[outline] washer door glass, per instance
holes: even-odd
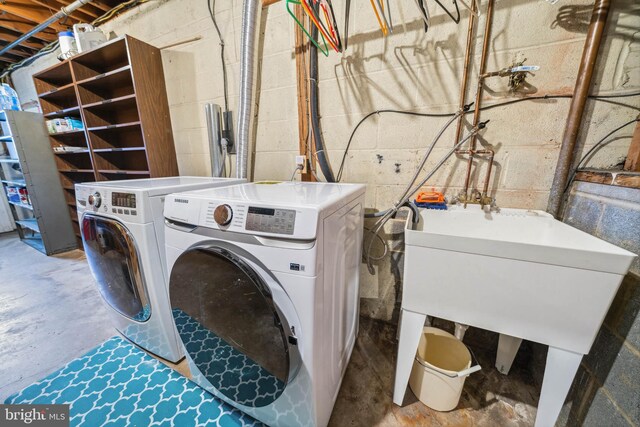
[[[148,320],[151,313],[147,295],[142,278],[140,263],[134,240],[128,230],[120,223],[114,220],[90,215],[84,215],[82,224],[83,243],[88,262],[98,285],[99,290],[106,302],[119,313],[133,320],[141,322]]]
[[[283,326],[282,317],[273,301],[270,289],[248,263],[228,250],[217,247],[192,249],[182,254],[175,263],[170,276],[170,298],[177,329],[187,351],[200,372],[213,387],[231,400],[246,406],[259,407],[269,405],[281,395],[289,379],[290,363],[287,326]]]

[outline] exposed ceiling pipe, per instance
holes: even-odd
[[[241,39],[240,84],[237,142],[236,173],[237,178],[247,178],[248,172],[248,156],[253,128],[256,78],[256,68],[258,49],[258,43],[260,35],[259,29],[262,6],[262,2],[253,0],[245,0],[243,7],[243,17]]]
[[[3,48],[0,52],[0,56],[7,52],[27,39],[43,30],[53,23],[69,15],[82,6],[93,1],[94,0],[77,0],[67,6],[63,7],[55,14],[46,20],[18,38],[14,41]]]
[[[584,111],[591,86],[591,83],[601,41],[610,8],[610,0],[596,0],[594,5],[576,81],[565,128],[561,147],[547,208],[548,212],[558,219],[566,185],[575,154],[577,138],[581,125]]]

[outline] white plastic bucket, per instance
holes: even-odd
[[[411,373],[409,382],[411,389],[421,402],[433,409],[439,411],[450,411],[456,408],[460,398],[466,377],[470,374],[481,369],[479,365],[471,366],[472,358],[469,349],[458,339],[445,331],[431,327],[425,327],[419,343],[418,349]]]

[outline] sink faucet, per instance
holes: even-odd
[[[485,206],[489,206],[489,210],[492,211],[499,212],[499,207],[497,206],[495,198],[491,197],[486,194],[482,194],[478,189],[473,189],[469,195],[463,192],[460,192],[456,199],[456,203],[462,203],[465,209],[469,203],[474,204],[479,204],[483,209]]]

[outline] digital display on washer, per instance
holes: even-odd
[[[112,206],[117,207],[131,208],[136,209],[136,199],[135,194],[114,192],[112,194]]]
[[[250,231],[257,231],[278,234],[292,235],[294,231],[295,220],[296,214],[295,210],[278,209],[255,207],[249,207],[246,222],[246,229]]]

